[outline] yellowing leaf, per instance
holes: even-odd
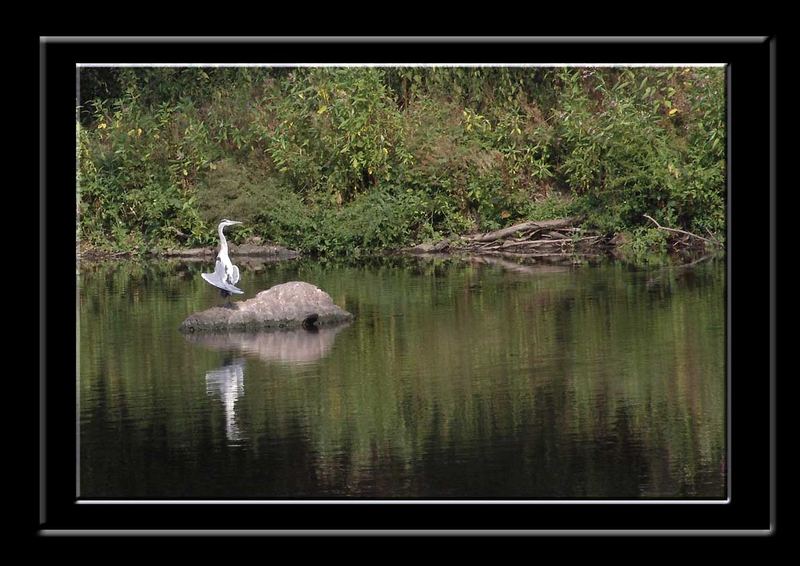
[[[327,105],[323,105],[318,109],[317,114],[321,114],[327,111]]]
[[[668,111],[669,116],[673,116],[678,113],[678,109],[676,108],[673,108]]]

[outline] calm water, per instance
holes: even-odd
[[[356,266],[327,266],[305,260],[241,268],[245,298],[282,281],[303,280],[320,286],[357,318],[348,326],[331,330],[202,337],[181,335],[177,327],[188,314],[219,303],[219,295],[198,276],[208,265],[172,263],[81,265],[80,284],[80,489],[82,498],[725,498],[725,270],[723,261],[707,261],[691,269],[636,270],[613,262],[577,267],[525,267],[510,263],[404,259]]]

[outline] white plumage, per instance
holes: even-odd
[[[241,222],[223,219],[218,226],[218,232],[221,244],[217,256],[214,273],[201,273],[204,280],[222,290],[223,294],[243,294],[243,291],[234,285],[239,281],[240,276],[238,267],[232,264],[228,254],[228,246],[223,231],[226,226],[241,224]]]

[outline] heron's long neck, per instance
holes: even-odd
[[[220,254],[228,255],[228,248],[226,239],[223,232],[223,227],[221,224],[218,229],[218,231],[221,243]]]

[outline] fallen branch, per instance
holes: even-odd
[[[708,232],[710,237],[716,244],[721,246],[721,244],[719,241],[710,230],[706,227],[706,231]]]
[[[704,241],[715,245],[719,245],[719,243],[697,235],[687,231],[665,227],[661,225],[654,219],[645,213],[643,216],[651,221],[656,224],[657,228],[674,233],[678,233],[690,236]]]
[[[520,257],[528,256],[533,257],[545,256],[549,257],[568,256],[584,253],[606,243],[603,235],[574,226],[579,221],[579,217],[524,222],[506,228],[490,232],[466,235],[456,238],[448,239],[447,249],[452,252],[494,255],[507,253],[511,251],[520,253]],[[438,244],[423,243],[408,249],[412,253],[432,253],[439,250],[442,242]]]
[[[482,244],[478,244],[478,249],[488,250],[495,249],[505,246],[505,242],[501,242],[495,241],[494,242],[490,242]]]
[[[526,222],[495,231],[491,232],[463,237],[464,240],[476,242],[488,242],[503,238],[521,231],[545,229],[551,230],[574,225],[577,219],[575,218],[566,218],[562,219],[533,222],[533,221]]]

